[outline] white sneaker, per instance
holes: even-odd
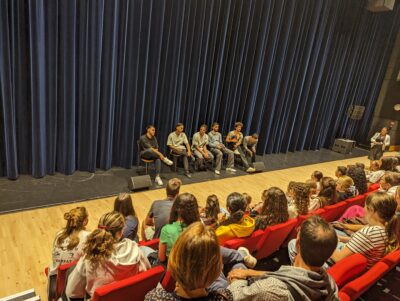
[[[246,172],[251,173],[255,172],[255,169],[251,167],[249,167],[246,171]]]
[[[155,179],[155,183],[156,182],[158,186],[162,186],[163,184],[163,183],[160,177],[158,175]]]
[[[251,255],[248,249],[244,247],[240,247],[239,246],[238,251],[243,257],[244,264],[249,268],[253,268],[255,267],[257,263],[257,259]]]
[[[173,165],[173,161],[172,161],[166,157],[165,156],[163,161],[166,165],[171,166]]]
[[[215,174],[218,175],[220,175],[220,171],[219,170],[215,170]]]
[[[226,171],[234,173],[236,172],[236,169],[232,168],[226,168]]]
[[[237,148],[236,150],[235,148],[234,153],[234,154],[239,155],[240,155],[240,154]]]

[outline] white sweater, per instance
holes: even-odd
[[[149,261],[143,254],[136,242],[125,238],[116,244],[115,251],[110,258],[103,263],[96,266],[92,265],[85,257],[81,257],[77,265],[68,278],[66,290],[66,295],[70,298],[83,298],[87,292],[91,296],[93,295],[96,288],[110,283],[116,281],[121,280],[147,270],[151,267]]]

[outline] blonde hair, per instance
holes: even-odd
[[[56,238],[56,246],[59,247],[62,245],[65,239],[69,238],[69,243],[67,247],[68,250],[71,250],[76,247],[79,243],[79,232],[85,229],[86,222],[88,217],[87,211],[85,207],[77,207],[64,214],[64,218],[67,222],[66,226]]]
[[[337,184],[339,184],[341,186],[344,191],[348,192],[350,189],[354,184],[354,182],[352,178],[348,176],[343,176],[339,178],[338,177]]]
[[[168,267],[172,276],[183,289],[189,291],[201,288],[206,288],[217,279],[221,272],[222,268],[222,262],[218,240],[214,230],[204,225],[200,222],[195,222],[188,227],[178,238],[173,247],[169,256]]]
[[[96,264],[105,260],[109,258],[114,250],[114,244],[117,242],[116,235],[118,233],[122,230],[125,224],[124,216],[120,213],[116,211],[104,214],[100,219],[98,225],[98,229],[96,229],[88,236],[86,244],[84,251],[86,257],[92,264]]]

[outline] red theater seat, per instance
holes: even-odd
[[[379,280],[400,262],[400,249],[387,255],[373,266],[364,274],[358,278],[346,284],[341,290],[342,293],[344,293],[350,297],[350,300],[355,300],[359,297]]]
[[[145,295],[151,290],[156,287],[165,269],[161,266],[157,266],[146,271],[131,277],[105,285],[96,289],[93,296],[91,300],[94,301],[113,301],[144,300]]]
[[[352,206],[357,205],[363,207],[364,205],[366,195],[365,194],[363,195],[359,195],[355,197],[346,200],[343,202],[346,202],[347,206],[345,209],[346,209]]]
[[[169,270],[167,270],[161,282],[161,284],[164,289],[169,292],[173,292],[175,288],[176,284],[176,282],[172,276]]]
[[[367,259],[363,255],[359,254],[354,254],[340,261],[328,269],[328,274],[330,274],[337,284],[339,289],[349,282],[361,275],[363,273],[364,273],[367,267]]]
[[[375,184],[370,185],[368,189],[368,192],[372,192],[378,190],[380,188],[380,184],[379,183],[375,183]]]
[[[159,246],[159,238],[155,238],[157,239],[153,239],[148,241],[141,241],[139,242],[139,246],[146,246],[151,248],[155,250],[158,250]]]
[[[265,232],[266,231],[260,230],[255,230],[252,235],[246,238],[239,238],[231,239],[227,241],[223,244],[224,247],[232,249],[237,249],[240,247],[244,247],[248,249],[250,253],[253,253],[256,249],[257,244],[263,236]]]
[[[68,264],[60,265],[57,270],[56,289],[56,301],[62,295],[65,289],[67,280],[67,273],[68,269],[76,265],[77,263],[77,261],[75,261]]]
[[[266,258],[278,250],[285,241],[289,234],[298,223],[298,219],[289,219],[286,223],[282,223],[277,225],[266,227],[264,234],[257,244],[256,249],[255,257],[258,259]]]
[[[351,301],[350,297],[346,294],[342,292],[339,292],[338,296],[341,301]]]
[[[344,212],[348,207],[348,205],[345,201],[341,201],[336,204],[324,207],[325,210],[326,211],[321,214],[320,214],[326,221],[331,222],[337,220]]]

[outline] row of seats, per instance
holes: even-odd
[[[269,227],[264,230],[257,230],[250,237],[233,239],[224,243],[225,247],[237,249],[241,246],[248,248],[251,253],[258,259],[262,259],[267,257],[276,252],[285,242],[292,238],[296,237],[297,231],[297,227],[312,214],[319,214],[328,221],[334,221],[343,214],[346,209],[354,205],[358,205],[363,206],[367,194],[379,188],[373,185],[365,195],[361,195],[318,210],[308,215],[300,216],[295,219],[291,219],[285,223]],[[380,261],[364,274],[367,264],[365,257],[359,254],[355,254],[345,259],[332,267],[328,271],[335,280],[339,287],[341,296],[347,300],[354,300],[364,292],[400,261],[400,251],[396,251],[388,255]],[[127,300],[134,296],[136,300],[143,300],[148,291],[156,287],[163,275],[162,285],[166,290],[170,291],[174,289],[175,283],[168,271],[165,273],[163,266],[157,266],[137,275],[97,288],[92,298],[93,301],[123,300]],[[56,283],[56,298],[60,297],[65,288],[66,282],[66,273],[69,268],[76,264],[75,262],[59,266]],[[158,249],[159,239],[154,239],[149,241],[140,241],[139,245]]]

